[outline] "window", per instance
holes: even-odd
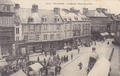
[[[79,30],[81,30],[81,25],[79,23]]]
[[[59,17],[57,20],[59,21]]]
[[[44,25],[44,30],[47,30],[47,25]]]
[[[47,34],[44,35],[44,40],[47,40]]]
[[[35,31],[35,26],[33,25],[29,25],[29,31],[31,32]]]
[[[28,22],[33,22],[35,20],[33,18],[29,17],[28,20]]]
[[[75,20],[78,20],[78,17],[74,17]]]
[[[39,35],[36,35],[36,40],[39,40]]]
[[[64,21],[67,21],[67,18],[64,18]]]
[[[51,34],[50,37],[51,40],[55,39],[54,38],[54,34]]]
[[[28,31],[28,26],[26,25],[24,26],[23,27],[23,32],[28,32],[29,30]]]
[[[16,41],[20,40],[19,39],[19,37],[16,37]]]
[[[24,35],[24,40],[28,40],[28,36],[26,35]]]
[[[19,28],[16,28],[16,34],[19,34]]]
[[[41,22],[46,22],[47,20],[47,18],[43,17],[42,19],[41,17]]]
[[[57,22],[57,18],[55,18],[54,21]]]
[[[57,34],[57,38],[60,39],[60,34]]]
[[[7,5],[7,11],[10,11],[10,5]]]
[[[72,21],[71,17],[70,19],[69,17],[69,21]]]
[[[60,30],[60,25],[56,25],[56,29],[59,30]]]

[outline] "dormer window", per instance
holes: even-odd
[[[70,19],[69,17],[69,21],[72,21],[71,17]]]
[[[54,21],[57,22],[57,18],[55,18]]]
[[[67,18],[64,18],[64,21],[67,21]]]
[[[59,22],[59,18],[54,18],[54,20],[55,22]]]
[[[35,20],[33,18],[29,17],[28,20],[28,22],[33,22]]]

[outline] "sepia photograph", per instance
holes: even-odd
[[[0,0],[0,76],[120,76],[120,0]]]

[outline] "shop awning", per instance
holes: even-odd
[[[103,32],[105,33],[99,33],[103,36],[106,36],[110,34],[107,32]]]
[[[21,70],[19,70],[19,71],[9,76],[28,76]]]
[[[40,70],[43,66],[39,63],[36,63],[31,65],[28,67],[32,68],[32,70],[36,72]]]
[[[5,61],[7,60],[2,59],[1,61],[0,59],[0,67],[4,67],[5,66],[9,64]]]
[[[112,36],[116,35],[114,34],[116,33],[111,33]]]

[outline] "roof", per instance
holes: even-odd
[[[91,17],[107,17],[104,13],[99,11],[99,12],[96,10],[88,10],[88,13],[87,11],[86,16]]]
[[[43,66],[39,63],[36,63],[29,66],[30,67],[36,72],[40,70]]]
[[[34,23],[42,23],[41,19],[44,17],[47,18],[46,24],[47,23],[54,23],[54,19],[55,17],[59,18],[59,22],[57,23],[61,23],[62,21],[59,15],[55,15],[53,10],[42,9],[38,9],[38,12],[34,13],[31,11],[31,8],[21,8],[16,11],[16,13],[18,14],[16,15],[20,17],[21,23],[27,23],[28,21],[29,16],[30,17],[34,19],[33,22]]]
[[[4,60],[0,60],[0,67],[4,67],[5,66],[9,64],[5,61],[7,60],[2,59]]]
[[[66,9],[61,9],[61,10],[60,14],[63,20],[66,21],[85,21],[89,20],[88,17],[87,18],[84,14],[83,16],[80,12],[75,13],[77,12],[72,12]]]
[[[19,71],[9,76],[28,76],[21,70],[19,70]]]
[[[0,0],[0,4],[13,4],[11,0]]]

